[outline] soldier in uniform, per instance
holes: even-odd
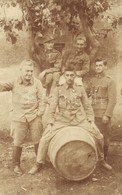
[[[58,84],[60,76],[62,61],[62,57],[60,52],[54,49],[54,37],[50,35],[48,35],[44,37],[42,41],[44,47],[43,54],[43,59],[42,70],[44,70],[40,73],[39,78],[41,81],[43,85],[46,89],[47,91],[47,95],[49,95],[49,94],[54,88]],[[41,53],[40,55],[42,55]]]
[[[42,115],[44,114],[45,108],[44,97],[45,99],[44,91],[40,81],[33,76],[34,66],[34,62],[31,60],[23,60],[21,64],[20,71],[20,75],[16,78],[11,81],[0,83],[0,92],[5,91],[12,91],[12,98],[13,110],[12,114],[11,131],[11,135],[13,138],[14,143],[13,150],[13,164],[14,172],[17,174],[22,174],[22,171],[20,165],[20,160],[22,151],[22,147],[26,136],[29,129],[30,131],[31,137],[33,141],[36,154],[37,154],[38,144],[43,131],[42,124]]]
[[[62,61],[64,71],[66,67],[70,65],[71,66],[75,69],[76,75],[75,82],[80,84],[81,82],[82,84],[82,78],[84,82],[85,76],[89,71],[90,67],[90,60],[88,55],[85,50],[86,48],[86,38],[82,35],[78,35],[75,40],[74,46],[71,50],[66,52],[63,57],[63,63]]]
[[[92,108],[85,91],[84,87],[80,85],[75,84],[74,81],[76,74],[75,76],[75,71],[70,68],[66,67],[64,75],[66,80],[66,83],[60,86],[56,87],[52,95],[48,112],[48,123],[46,128],[40,141],[37,158],[37,161],[33,168],[29,172],[30,174],[34,174],[39,171],[41,165],[45,163],[45,161],[47,153],[50,140],[55,136],[57,132],[61,130],[63,128],[69,126],[77,126],[82,128],[91,134],[91,135],[95,140],[96,144],[98,147],[98,152],[99,160],[102,166],[106,168],[108,170],[110,170],[110,166],[104,161],[104,157],[102,149],[103,137],[102,135],[94,123],[94,116]],[[58,107],[58,113],[57,111],[56,113],[57,109]]]
[[[110,127],[111,119],[116,102],[116,87],[115,83],[111,77],[106,75],[105,72],[107,63],[105,60],[101,59],[96,59],[95,64],[96,76],[92,78],[90,83],[89,90],[88,90],[95,116],[95,122],[97,126],[100,130],[104,137],[104,155],[105,159],[106,159],[108,152],[110,136]]]

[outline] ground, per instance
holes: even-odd
[[[113,171],[110,172],[105,170],[98,165],[96,169],[89,178],[81,181],[76,182],[67,180],[61,177],[56,171],[52,165],[48,161],[41,171],[35,175],[29,175],[28,172],[31,167],[32,167],[35,160],[35,155],[33,147],[29,141],[24,146],[22,155],[21,164],[24,174],[21,176],[17,176],[13,173],[12,164],[12,140],[8,137],[1,135],[0,144],[0,195],[70,195],[122,195],[122,184],[121,186],[122,180],[122,153],[121,155],[122,148],[122,144],[119,142],[112,142],[110,148],[109,156],[108,157],[108,161],[113,167]]]

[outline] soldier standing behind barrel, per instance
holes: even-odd
[[[112,169],[111,168],[105,161],[104,159],[102,143],[103,143],[103,136],[95,125],[94,122],[94,116],[93,111],[85,91],[83,86],[75,84],[74,82],[75,76],[76,78],[75,71],[71,67],[67,67],[65,70],[64,76],[65,76],[66,83],[60,86],[56,87],[53,94],[52,95],[48,112],[48,123],[46,128],[40,141],[37,158],[37,161],[33,168],[29,172],[30,174],[34,174],[39,171],[41,165],[45,163],[45,161],[50,141],[56,134],[59,131],[64,127],[73,126],[73,128],[76,126],[84,129],[87,132],[89,132],[95,141],[97,146],[99,160],[102,166],[108,170]],[[56,113],[57,109],[58,107],[58,113],[57,111]]]
[[[105,160],[106,160],[108,152],[110,138],[110,134],[111,126],[110,128],[111,123],[111,119],[116,102],[116,87],[115,83],[111,77],[106,75],[105,71],[106,69],[107,62],[103,59],[102,58],[98,58],[97,60],[96,58],[95,64],[96,76],[92,78],[89,87],[89,95],[91,98],[93,108],[95,116],[95,122],[98,127],[103,135],[104,137],[104,154]]]
[[[62,59],[61,53],[55,49],[54,48],[54,37],[50,35],[46,35],[44,38],[43,36],[42,43],[44,47],[43,50],[43,64],[41,64],[42,68],[43,71],[40,73],[39,78],[41,81],[43,85],[46,89],[47,95],[47,97],[57,84],[58,84],[60,76],[61,69]]]

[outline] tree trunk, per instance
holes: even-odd
[[[87,19],[84,13],[83,12],[79,12],[79,16],[83,30],[84,33],[87,39],[90,44],[91,48],[90,53],[90,58],[91,66],[96,56],[98,50],[100,46],[100,43],[96,40],[95,36],[92,32],[88,26],[87,21]]]

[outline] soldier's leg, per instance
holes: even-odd
[[[29,123],[29,128],[31,135],[32,140],[34,144],[35,155],[36,154],[37,155],[38,148],[40,139],[41,139],[43,131],[43,127],[41,117],[37,116],[36,118]]]
[[[29,172],[29,174],[33,174],[32,175],[36,173],[40,170],[41,165],[45,163],[46,158],[48,150],[49,143],[51,138],[52,138],[52,131],[51,133],[50,129],[46,128],[40,140],[38,149],[36,162],[35,164]]]
[[[46,73],[46,77],[45,84],[46,86],[50,84],[51,82],[52,84],[53,77],[52,73],[48,73],[47,75]]]
[[[52,84],[51,89],[51,93],[53,93],[53,89],[59,84],[60,74],[61,76],[60,72],[55,72],[53,73]]]
[[[97,148],[98,160],[102,167],[103,166],[105,169],[110,170],[113,168],[104,160],[104,147],[103,149],[104,144],[104,140],[103,136],[100,132],[98,128],[97,128],[95,124],[91,124],[87,121],[85,120],[84,122],[80,124],[82,128],[88,132],[92,136],[95,141],[96,146]]]
[[[108,153],[110,138],[110,121],[106,124],[105,125],[102,121],[102,118],[95,118],[95,122],[97,126],[100,130],[100,131],[103,135],[104,139],[104,156],[105,160],[106,160]]]
[[[24,123],[16,121],[12,121],[11,126],[11,135],[13,138],[14,143],[13,150],[13,164],[14,172],[18,174],[22,174],[22,171],[20,166],[20,162],[22,150],[22,146],[24,142],[25,138],[27,134],[28,128],[28,124],[26,123]]]
[[[49,96],[51,89],[53,78],[53,77],[52,73],[48,73],[50,74],[46,74],[45,84],[46,90],[46,95]]]
[[[46,75],[45,71],[42,71],[39,75],[39,79],[41,82],[43,86],[44,87],[45,87],[45,83]]]
[[[61,124],[59,123],[55,123],[51,130],[47,128],[45,130],[43,133],[43,134],[40,140],[39,145],[37,156],[36,163],[29,172],[29,174],[34,174],[38,172],[42,164],[46,164],[45,163],[48,151],[48,149],[50,141],[60,129],[66,126],[66,125]]]
[[[103,136],[100,132],[98,128],[97,128],[95,124],[91,124],[86,120],[85,120],[80,124],[80,128],[81,127],[87,132],[85,133],[89,133],[91,135],[95,142],[97,150],[98,157],[98,161],[100,161],[104,159],[103,145],[104,143]]]

